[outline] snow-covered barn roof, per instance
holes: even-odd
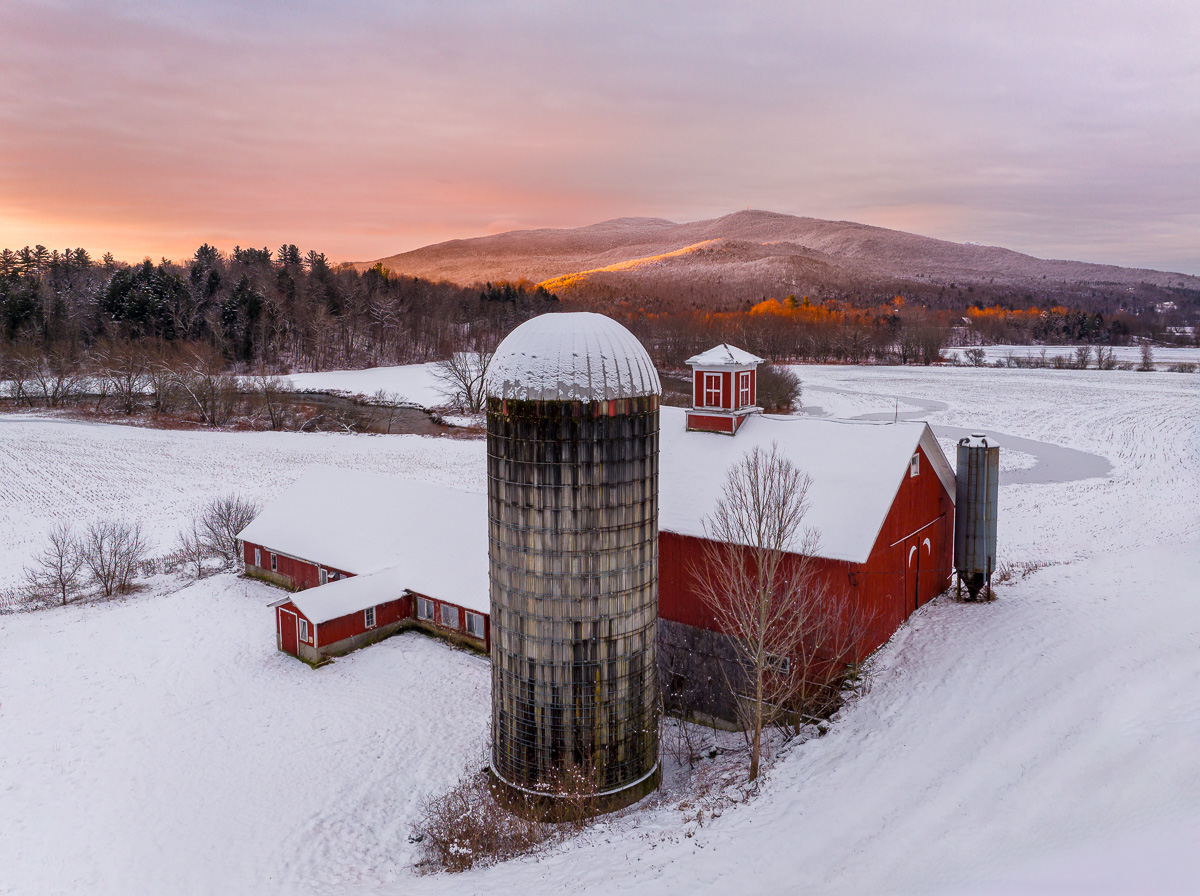
[[[370,587],[385,587],[390,575],[395,575],[395,589],[387,599],[397,598],[407,589],[486,613],[489,603],[487,513],[486,496],[445,486],[332,467],[312,467],[273,500],[238,537],[291,556],[353,574],[356,579],[377,573],[370,580],[345,589],[341,581],[309,590],[318,593],[335,586],[335,594],[355,595]],[[382,602],[370,599],[346,613]]]
[[[723,343],[688,359],[685,364],[695,367],[713,367],[755,365],[765,360],[739,348]]]
[[[660,454],[660,529],[686,535],[704,537],[702,521],[713,509],[721,496],[728,469],[755,446],[767,450],[777,444],[779,452],[812,478],[805,526],[816,527],[820,536],[819,556],[857,563],[866,562],[903,478],[908,475],[909,461],[920,444],[951,496],[955,494],[954,475],[928,425],[922,422],[878,423],[758,414],[748,418],[736,435],[685,431],[685,410],[664,406],[661,415]]]
[[[621,324],[603,315],[589,312],[545,314],[527,321],[514,329],[499,345],[486,371],[484,382],[486,394],[493,397],[522,400],[546,400],[587,401],[616,399],[661,394],[661,386],[655,366],[641,343]]]

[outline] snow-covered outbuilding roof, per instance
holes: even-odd
[[[932,466],[952,497],[955,493],[954,474],[927,424],[920,422],[878,423],[758,414],[747,419],[735,437],[721,434],[685,431],[685,410],[665,406],[661,412],[660,455],[660,530],[704,538],[703,521],[721,497],[728,469],[755,446],[768,451],[775,444],[781,454],[812,478],[804,526],[817,528],[820,538],[818,553],[821,557],[858,563],[866,562],[918,445],[924,448]]]
[[[688,366],[697,367],[721,367],[758,365],[763,359],[737,347],[722,343],[706,351],[691,357],[685,362]]]
[[[645,349],[633,334],[617,322],[603,315],[589,312],[544,314],[519,325],[500,343],[485,373],[484,386],[487,395],[503,399],[585,401],[607,400],[661,394],[661,386],[656,369]]]
[[[394,600],[404,595],[406,588],[401,570],[396,566],[373,573],[353,576],[297,592],[286,599],[297,607],[311,623],[318,624]]]
[[[338,594],[362,596],[367,601],[337,614],[342,615],[383,601],[365,598],[388,592],[392,600],[408,589],[485,613],[489,608],[487,496],[446,486],[330,467],[312,467],[282,492],[239,534],[239,538],[291,556],[352,574],[356,577],[309,590],[313,593],[335,588],[331,602]],[[392,575],[396,587],[388,590]],[[357,581],[352,589],[344,584]]]

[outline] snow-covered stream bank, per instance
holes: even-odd
[[[172,593],[160,578],[147,593],[111,603],[0,617],[0,893],[249,892],[521,893],[616,892],[1026,893],[1200,891],[1200,423],[1200,378],[1162,373],[1028,370],[804,367],[807,398],[839,417],[893,412],[902,395],[936,426],[989,429],[1102,457],[1112,466],[1105,477],[1005,484],[1001,491],[1001,551],[1004,559],[1051,564],[1001,588],[996,603],[970,606],[942,597],[918,613],[876,657],[872,691],[843,712],[827,735],[791,752],[772,770],[758,798],[699,825],[671,806],[632,812],[544,855],[456,877],[414,878],[406,835],[421,797],[442,789],[472,757],[489,724],[487,662],[416,635],[395,638],[315,672],[275,652],[268,587],[226,575]],[[332,463],[483,488],[483,443],[413,437],[169,432],[0,415],[0,586],[9,584],[56,520],[121,515],[143,519],[162,544],[205,499],[234,490],[265,498],[313,463]]]

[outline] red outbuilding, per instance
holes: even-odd
[[[489,647],[486,499],[481,495],[446,487],[337,468],[312,468],[286,489],[241,532],[246,573],[297,592],[275,602],[277,648],[315,664],[409,628],[418,628],[484,651]]]

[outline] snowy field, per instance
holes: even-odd
[[[164,576],[128,600],[0,617],[0,893],[253,892],[342,893],[847,893],[1200,893],[1200,378],[1168,373],[930,368],[802,367],[805,412],[850,417],[928,419],[948,446],[960,431],[981,430],[1023,446],[1005,461],[1000,530],[1002,560],[1047,565],[1000,588],[996,603],[969,606],[941,597],[919,612],[876,657],[872,690],[840,714],[828,735],[785,753],[754,800],[697,823],[692,810],[668,804],[606,820],[574,841],[538,856],[454,877],[415,877],[406,836],[420,798],[443,789],[476,754],[488,725],[487,662],[417,635],[400,636],[316,671],[275,652],[269,587],[226,574],[185,588]],[[144,520],[163,544],[206,498],[233,490],[266,498],[315,462],[388,472],[483,489],[483,443],[409,436],[168,432],[0,415],[0,582],[9,584],[55,520],[121,515]]]

